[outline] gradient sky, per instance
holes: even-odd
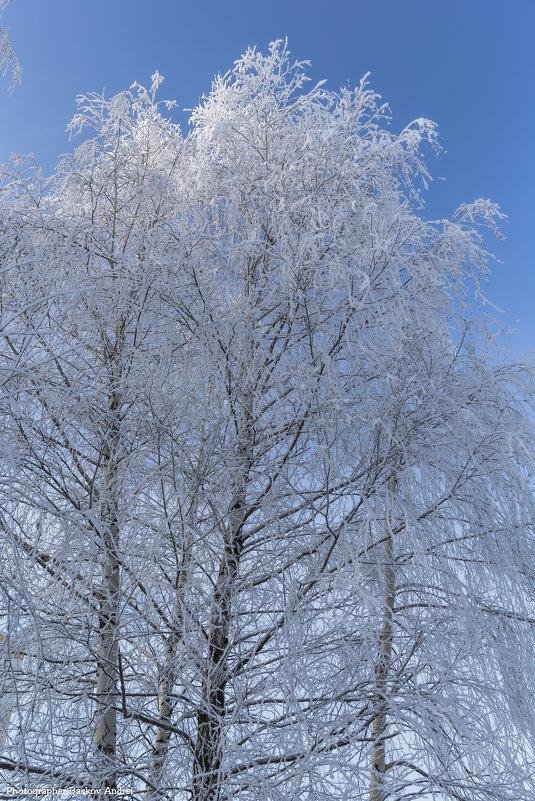
[[[181,109],[194,107],[217,72],[226,72],[249,44],[264,50],[270,40],[287,36],[293,56],[312,61],[311,76],[315,81],[327,77],[329,88],[357,84],[364,73],[371,71],[371,85],[392,108],[392,130],[399,131],[415,117],[428,117],[437,123],[445,152],[440,159],[429,154],[429,166],[436,179],[427,195],[427,218],[449,217],[460,203],[483,197],[496,201],[510,218],[505,228],[506,243],[488,242],[503,264],[495,264],[487,297],[506,313],[496,314],[500,328],[514,327],[518,334],[502,341],[518,355],[535,347],[535,0],[308,0],[270,0],[193,0],[17,0],[8,7],[3,20],[23,68],[22,85],[9,95],[7,78],[0,87],[0,161],[5,161],[12,152],[34,153],[46,172],[52,171],[59,154],[72,148],[64,129],[74,112],[76,93],[104,89],[109,95],[128,87],[134,80],[147,84],[155,67],[166,77],[160,96],[177,100]],[[189,114],[181,112],[177,118],[185,125]]]

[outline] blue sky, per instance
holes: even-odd
[[[7,79],[0,86],[0,162],[14,152],[34,152],[47,173],[53,170],[58,155],[71,149],[64,129],[75,110],[74,99],[77,93],[105,88],[110,95],[127,87],[135,80],[147,84],[155,67],[166,77],[161,96],[177,100],[181,108],[191,108],[209,88],[214,74],[226,71],[249,44],[264,49],[270,40],[287,36],[294,57],[312,61],[312,79],[327,78],[330,89],[346,84],[356,85],[364,73],[371,71],[371,85],[392,108],[392,129],[399,130],[416,117],[426,116],[437,123],[445,152],[439,160],[429,154],[430,171],[437,177],[428,194],[426,217],[449,217],[460,203],[478,197],[493,198],[509,216],[505,243],[491,243],[494,251],[504,264],[496,264],[487,296],[506,313],[498,315],[500,327],[513,326],[519,333],[503,342],[517,354],[535,348],[535,0],[330,0],[326,2],[231,0],[151,0],[17,0],[8,7],[3,19],[23,67],[23,83],[9,96]]]

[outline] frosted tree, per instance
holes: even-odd
[[[468,301],[489,273],[480,227],[496,228],[500,213],[488,200],[461,206],[450,221],[424,222],[420,193],[429,177],[419,151],[436,138],[433,123],[420,119],[396,134],[389,130],[387,111],[365,82],[334,94],[320,84],[306,90],[306,63],[292,61],[285,43],[275,42],[266,55],[249,49],[193,113],[185,138],[156,103],[157,73],[150,92],[136,86],[112,99],[84,96],[72,129],[90,125],[95,131],[44,183],[18,160],[8,175],[0,212],[7,312],[3,351],[12,368],[1,410],[2,429],[15,469],[4,497],[2,533],[12,582],[18,581],[16,614],[6,607],[4,629],[26,644],[9,684],[13,704],[0,767],[12,784],[16,779],[109,790],[127,788],[138,799],[371,799],[533,799],[532,708],[533,530],[531,398],[530,369],[507,361],[494,346],[483,320],[471,319]]]
[[[87,687],[82,666],[72,711],[77,718],[89,695],[95,703],[80,735],[71,724],[65,725],[60,705],[53,710],[66,750],[93,764],[92,782],[111,788],[116,785],[116,699],[119,665],[120,571],[124,592],[134,594],[142,584],[140,574],[124,561],[123,530],[133,539],[129,552],[140,557],[139,493],[148,492],[142,477],[157,470],[158,452],[147,449],[149,383],[161,390],[155,365],[164,358],[166,342],[160,321],[162,287],[169,289],[168,266],[149,242],[164,243],[155,233],[173,190],[168,181],[178,162],[179,140],[176,130],[161,118],[152,98],[159,80],[156,74],[152,92],[125,93],[108,102],[96,96],[82,102],[75,126],[92,125],[97,136],[87,140],[43,191],[18,159],[8,178],[6,212],[18,221],[23,217],[24,240],[9,229],[7,258],[14,260],[9,302],[26,310],[14,316],[5,338],[5,353],[19,363],[19,379],[9,399],[10,439],[15,445],[21,472],[20,497],[6,508],[6,524],[16,556],[28,554],[25,580],[36,589],[31,611],[38,620],[39,648],[26,668],[40,673],[57,687],[66,683],[65,664],[95,666],[94,686]],[[58,743],[53,725],[44,743],[40,710],[36,707],[24,735],[27,754],[35,747],[55,762],[57,775],[63,763],[54,756]],[[166,234],[165,261],[176,245],[172,234]],[[135,584],[127,590],[128,576]],[[51,647],[57,655],[49,662]]]
[[[17,83],[20,83],[22,70],[19,62],[13,49],[7,29],[0,25],[0,71],[5,75],[11,71],[11,89],[13,89]],[[0,20],[1,22],[3,13],[12,0],[0,0]]]

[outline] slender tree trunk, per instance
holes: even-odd
[[[16,696],[15,673],[18,667],[18,663],[24,656],[25,649],[23,645],[18,645],[11,640],[10,635],[5,636],[0,633],[0,750],[1,757],[5,746],[11,717],[16,704]]]
[[[175,596],[170,623],[170,631],[166,641],[164,660],[159,674],[158,691],[158,719],[160,723],[156,728],[150,757],[145,794],[145,801],[154,801],[161,796],[155,788],[160,788],[167,760],[171,735],[170,725],[175,703],[172,696],[178,679],[177,664],[178,648],[184,637],[184,630],[183,597],[190,567],[192,534],[195,529],[197,493],[201,484],[201,478],[200,473],[193,494],[186,533],[182,548],[182,555],[175,586]],[[201,444],[195,464],[196,470],[200,468],[203,456],[203,443],[205,421],[203,420],[200,427],[200,436]]]
[[[114,385],[110,394],[109,411],[109,426],[105,438],[103,459],[104,475],[101,491],[100,518],[102,527],[100,548],[102,576],[101,585],[97,596],[99,604],[99,643],[97,661],[95,745],[96,757],[96,785],[101,788],[117,789],[116,747],[117,733],[117,711],[118,649],[118,618],[120,571],[119,559],[118,486],[120,426],[119,422],[120,396],[114,380]],[[115,370],[111,377],[115,380]]]
[[[160,796],[153,788],[160,786],[163,773],[168,755],[171,732],[169,728],[174,707],[174,702],[172,696],[177,680],[176,660],[177,656],[177,648],[183,637],[182,591],[185,582],[186,572],[183,567],[176,589],[176,593],[171,622],[171,630],[167,638],[164,659],[159,677],[158,690],[158,719],[161,725],[157,726],[153,742],[145,792],[145,801],[152,801]]]
[[[385,518],[385,584],[382,626],[379,641],[379,650],[378,659],[375,666],[375,685],[374,702],[375,716],[372,723],[372,764],[370,786],[370,801],[385,801],[384,780],[386,769],[387,696],[387,686],[392,650],[393,628],[393,613],[395,601],[395,575],[393,557],[393,542],[391,518],[388,503]],[[393,491],[395,487],[395,480],[391,479],[389,490]]]
[[[204,675],[202,700],[197,717],[197,738],[194,758],[193,781],[193,801],[217,801],[220,796],[220,772],[223,749],[225,706],[225,690],[228,678],[227,667],[229,636],[232,611],[231,607],[243,544],[243,526],[246,510],[246,485],[251,463],[251,433],[246,424],[246,443],[238,450],[239,479],[236,483],[237,493],[230,510],[228,530],[212,601],[207,662]]]
[[[222,557],[212,599],[207,660],[203,678],[202,698],[197,717],[197,737],[193,768],[193,801],[218,801],[220,797],[220,773],[223,750],[225,707],[225,691],[228,678],[227,666],[229,637],[234,590],[243,546],[243,526],[246,518],[247,502],[247,484],[253,460],[253,434],[252,387],[249,373],[254,363],[254,340],[255,318],[253,311],[253,299],[257,261],[249,260],[246,281],[246,292],[250,302],[246,318],[246,327],[250,335],[242,380],[237,385],[243,387],[243,394],[234,407],[237,419],[237,458],[234,476],[234,497],[230,507]]]
[[[203,696],[197,719],[198,730],[194,762],[193,793],[194,801],[215,801],[219,795],[219,771],[221,767],[223,727],[225,712],[225,689],[227,681],[227,654],[231,609],[232,592],[238,569],[241,547],[239,540],[226,545],[221,563],[212,605],[207,669],[203,683]]]

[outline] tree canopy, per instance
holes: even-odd
[[[482,230],[498,231],[500,212],[489,200],[463,204],[449,220],[426,222],[421,197],[430,178],[421,150],[437,143],[434,123],[421,118],[394,134],[386,108],[364,79],[354,90],[307,86],[306,62],[292,61],[286,43],[277,40],[265,55],[250,48],[193,112],[186,136],[169,116],[171,105],[156,100],[162,77],[114,96],[82,95],[70,130],[83,140],[46,180],[32,161],[18,156],[5,169],[0,211],[2,393],[0,415],[3,468],[0,529],[5,566],[0,579],[3,695],[0,710],[0,772],[7,785],[128,793],[132,799],[375,801],[420,798],[465,801],[533,801],[534,545],[532,369],[507,359],[470,303],[490,273]]]

